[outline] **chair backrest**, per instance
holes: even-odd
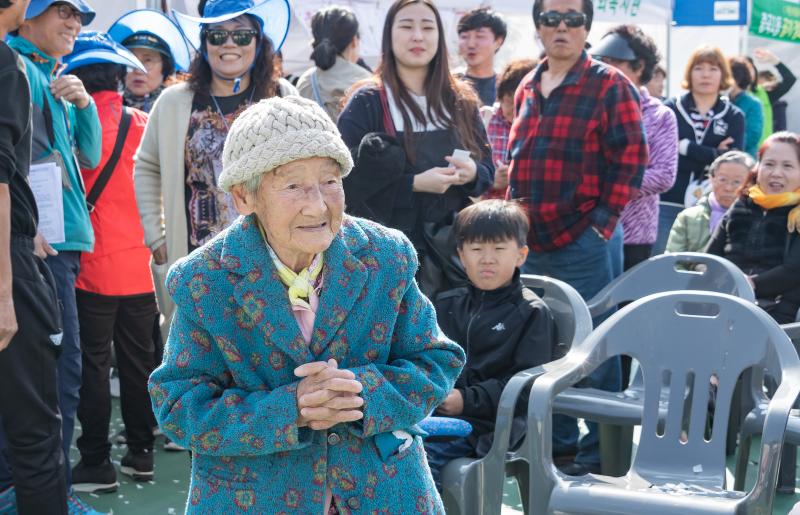
[[[581,346],[588,364],[601,363],[612,356],[627,354],[640,362],[644,378],[644,409],[640,443],[631,471],[656,485],[683,479],[695,485],[723,487],[725,475],[725,445],[732,396],[738,378],[746,369],[770,369],[778,382],[786,382],[785,388],[795,388],[795,397],[800,389],[800,361],[787,335],[775,321],[753,303],[734,296],[712,292],[679,291],[651,295],[623,308],[598,327]],[[669,388],[668,402],[661,402],[661,388]]]
[[[755,303],[755,295],[744,273],[735,265],[724,258],[715,255],[685,252],[664,254],[653,257],[636,265],[610,283],[587,303],[592,317],[604,314],[624,302],[630,302],[655,293],[670,291],[686,290],[710,291],[730,294]]]
[[[548,307],[553,315],[558,331],[559,349],[562,355],[575,345],[583,341],[592,330],[592,319],[585,301],[575,289],[565,282],[552,278],[544,276],[524,274],[521,278],[525,286],[537,293]]]

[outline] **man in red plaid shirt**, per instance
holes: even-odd
[[[534,23],[547,55],[541,64],[523,80],[515,95],[515,118],[511,129],[509,146],[511,157],[508,197],[525,203],[530,217],[529,245],[531,252],[523,268],[525,272],[555,277],[571,285],[587,300],[600,291],[622,269],[622,235],[617,223],[623,209],[640,185],[648,157],[638,93],[632,83],[619,70],[589,58],[584,49],[593,16],[592,0],[535,0],[533,8]],[[559,416],[554,425],[554,452],[566,455],[578,451],[575,462],[564,467],[565,472],[575,475],[599,469],[598,431],[595,424],[589,423],[589,433],[577,444],[578,431],[574,420]],[[600,366],[583,385],[612,391],[621,389],[621,372],[617,357]]]

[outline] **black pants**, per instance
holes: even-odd
[[[641,262],[650,258],[653,246],[652,244],[625,244],[623,248],[624,254],[624,270],[626,271]]]
[[[99,464],[109,459],[111,446],[108,435],[111,412],[111,400],[109,378],[111,363],[111,344],[113,340],[119,372],[121,411],[127,434],[127,444],[130,450],[135,453],[153,449],[153,415],[146,383],[153,368],[153,326],[157,311],[154,294],[119,297],[105,296],[77,290],[76,294],[81,335],[82,357],[82,384],[77,415],[82,427],[82,433],[76,442],[84,463],[89,466]]]
[[[16,492],[18,514],[66,514],[66,489],[61,430],[61,419],[58,409],[57,357],[61,334],[60,316],[54,281],[47,266],[33,254],[33,244],[30,238],[11,236],[11,260],[13,272],[13,299],[18,331],[6,349],[0,352],[0,411],[7,441],[7,450]]]

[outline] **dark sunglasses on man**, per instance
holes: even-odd
[[[540,25],[552,28],[558,27],[563,20],[566,26],[570,28],[575,28],[585,26],[587,21],[587,17],[585,13],[579,12],[568,12],[564,13],[556,11],[540,12],[538,19]]]
[[[230,31],[223,29],[209,29],[204,31],[208,44],[215,46],[223,45],[228,39],[230,37],[237,46],[248,46],[258,34],[258,31],[251,29],[239,29]]]

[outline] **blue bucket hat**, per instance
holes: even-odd
[[[194,17],[172,10],[173,14],[182,32],[191,45],[200,52],[200,34],[204,25],[224,22],[245,14],[250,15],[258,21],[262,31],[271,41],[276,52],[280,49],[288,33],[290,22],[291,12],[288,0],[266,0],[257,4],[254,0],[208,0],[201,17]]]
[[[131,11],[125,14],[112,24],[108,30],[109,36],[117,42],[129,48],[146,47],[165,53],[174,61],[176,70],[184,72],[188,71],[191,59],[189,48],[178,26],[169,18],[160,11],[146,9]],[[148,46],[144,40],[149,36],[154,37],[158,39]]]
[[[94,31],[86,31],[80,33],[76,39],[72,53],[63,58],[63,62],[66,66],[63,73],[68,73],[80,67],[98,63],[117,64],[138,69],[146,74],[146,69],[133,53],[113,40],[108,34]]]
[[[89,4],[82,0],[31,0],[31,1],[26,12],[25,20],[37,17],[41,14],[54,3],[65,3],[70,5],[80,12],[83,26],[90,24],[95,17],[96,13]]]

